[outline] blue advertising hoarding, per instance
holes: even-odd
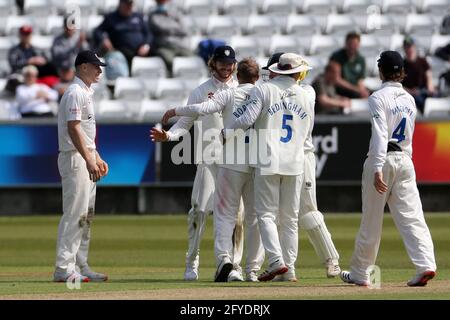
[[[57,124],[45,124],[35,125],[16,123],[18,124],[0,124],[0,187],[35,185],[52,185],[61,183],[57,165],[58,149]],[[139,185],[143,183],[151,183],[155,181],[155,169],[154,160],[155,146],[148,137],[149,128],[152,126],[148,124],[99,124],[97,128],[97,144],[99,152],[104,160],[108,162],[110,169],[109,175],[99,181],[99,185]]]

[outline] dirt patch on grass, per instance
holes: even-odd
[[[0,296],[0,300],[4,299],[8,300],[13,299],[25,300],[32,299],[55,300],[69,300],[73,299],[80,300],[139,300],[143,299],[152,300],[202,300],[206,299],[210,300],[263,299],[280,299],[284,300],[293,299],[322,299],[333,298],[344,299],[347,297],[360,297],[365,298],[369,295],[373,298],[378,298],[382,299],[386,296],[395,298],[396,294],[400,297],[407,295],[408,298],[414,298],[429,297],[438,294],[450,294],[450,280],[440,280],[431,282],[427,287],[415,288],[407,287],[404,282],[400,282],[383,284],[381,289],[369,289],[346,284],[328,285],[278,285],[263,286],[263,284],[252,287],[235,287],[188,288],[123,291],[95,292],[78,292],[47,294],[28,294],[6,295]]]

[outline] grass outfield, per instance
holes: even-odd
[[[385,216],[382,240],[377,265],[381,267],[382,289],[371,290],[342,283],[339,279],[328,279],[304,233],[302,231],[297,268],[298,283],[213,283],[213,277],[215,270],[213,254],[212,217],[209,218],[201,248],[200,280],[196,282],[184,282],[182,278],[184,269],[184,256],[187,244],[186,215],[152,216],[97,216],[93,225],[90,253],[90,264],[94,270],[107,273],[111,279],[106,283],[83,283],[80,290],[70,290],[63,284],[51,282],[54,264],[58,216],[20,217],[0,217],[0,299],[202,299],[450,299],[450,213],[444,214],[427,214],[426,219],[433,235],[439,275],[424,288],[408,288],[405,283],[415,273],[400,238],[389,215]],[[359,227],[360,215],[352,214],[327,214],[326,221],[340,255],[342,268],[347,268],[352,253],[355,236]]]

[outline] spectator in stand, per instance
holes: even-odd
[[[53,85],[53,89],[57,91],[59,95],[59,99],[62,97],[67,88],[71,85],[73,80],[75,76],[74,62],[64,61],[59,67],[58,69],[59,81],[54,87]]]
[[[127,59],[129,69],[131,69],[131,62],[134,56],[140,56],[144,57],[149,55],[152,36],[148,28],[148,23],[144,21],[143,15],[133,11],[134,0],[120,0],[119,5],[117,10],[111,13],[106,15],[103,22],[94,32],[94,37],[97,42],[101,44],[103,50],[107,53],[116,50],[120,51]]]
[[[23,74],[25,84],[19,85],[16,90],[16,103],[18,110],[24,118],[27,117],[53,117],[54,114],[50,105],[49,102],[58,100],[58,92],[50,88],[44,84],[37,83],[38,69],[34,66],[30,65],[23,68],[22,74]]]
[[[439,90],[439,95],[446,97],[446,96],[450,96],[450,68],[447,67],[446,70],[441,70],[444,71],[440,74],[439,78],[439,82],[438,86]],[[450,65],[450,44],[449,42],[446,46],[438,48],[435,53],[436,56],[445,61]],[[449,25],[450,23],[450,15],[449,17]]]
[[[51,75],[55,75],[56,71],[52,65],[48,61],[43,51],[39,49],[32,46],[31,41],[33,29],[31,25],[24,25],[19,29],[19,33],[20,43],[10,49],[8,54],[8,58],[12,73],[20,73],[23,67],[27,65],[33,65],[38,68],[40,77]]]
[[[86,38],[85,31],[77,30],[75,25],[71,25],[69,20],[69,16],[64,17],[64,29],[63,33],[56,37],[51,48],[52,62],[58,71],[62,64],[67,62],[73,65],[78,52],[89,49],[88,41],[87,43]]]
[[[402,82],[403,86],[414,98],[418,109],[423,113],[426,97],[434,96],[435,92],[432,80],[432,75],[431,68],[426,59],[418,55],[417,49],[413,38],[406,36],[403,43],[403,47],[405,52],[404,67],[406,77]]]
[[[331,60],[324,69],[324,73],[319,75],[314,81],[312,85],[316,93],[316,99],[315,114],[343,114],[345,109],[351,108],[351,101],[349,98],[341,96],[336,93],[336,85],[341,73],[341,68],[339,64]]]
[[[341,67],[341,74],[336,81],[337,93],[348,98],[368,98],[369,94],[368,90],[364,85],[363,81],[365,76],[365,61],[364,57],[360,55],[359,51],[360,43],[360,35],[355,32],[351,32],[346,35],[345,47],[336,51],[331,55],[330,60],[338,63]]]
[[[153,55],[159,56],[164,60],[170,73],[172,70],[172,65],[174,57],[179,56],[189,56],[194,54],[187,46],[187,30],[181,19],[180,15],[176,8],[169,8],[168,6],[169,0],[156,0],[157,6],[155,10],[150,13],[149,18],[149,27],[153,34],[154,38],[152,52]]]

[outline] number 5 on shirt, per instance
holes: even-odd
[[[292,137],[292,127],[289,125],[287,123],[288,120],[292,120],[293,119],[293,115],[289,115],[285,114],[283,115],[282,124],[282,129],[284,129],[287,131],[287,135],[285,137],[281,137],[280,140],[281,142],[286,143],[290,141]]]

